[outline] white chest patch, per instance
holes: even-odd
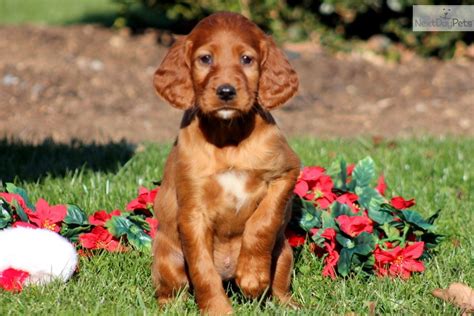
[[[247,175],[246,173],[233,171],[228,171],[217,175],[217,180],[222,188],[226,193],[231,194],[235,197],[237,202],[236,205],[236,211],[237,213],[245,203],[248,197],[248,192],[246,191]]]

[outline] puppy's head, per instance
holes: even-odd
[[[284,103],[295,94],[298,87],[298,77],[283,54],[276,46],[273,40],[253,23],[241,15],[232,13],[216,13],[202,20],[192,31],[188,36],[178,39],[168,52],[159,68],[155,73],[154,82],[158,94],[174,106],[181,109],[186,109],[197,105],[203,113],[223,119],[230,119],[248,113],[256,102],[270,110]]]

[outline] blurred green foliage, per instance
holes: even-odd
[[[318,40],[325,46],[335,50],[351,50],[350,40],[365,40],[374,35],[382,34],[391,42],[398,42],[424,56],[438,56],[442,58],[449,58],[453,56],[456,44],[468,44],[473,42],[473,32],[412,32],[412,4],[474,4],[474,0],[443,1],[431,0],[326,0],[319,1],[307,0],[148,0],[113,0],[120,5],[119,17],[115,22],[115,26],[148,27],[164,28],[179,33],[187,33],[199,19],[218,11],[232,11],[241,13],[254,21],[278,40],[299,41],[309,39]]]

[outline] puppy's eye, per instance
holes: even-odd
[[[212,63],[212,56],[210,55],[203,55],[199,57],[200,62],[203,64],[207,65],[211,65]]]
[[[253,61],[253,57],[246,55],[242,55],[240,61],[242,65],[250,65]]]

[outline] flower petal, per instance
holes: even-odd
[[[352,237],[355,237],[359,235],[363,232],[372,233],[373,231],[372,221],[368,217],[364,216],[353,216],[341,215],[336,218],[336,221],[343,232]]]
[[[145,219],[148,224],[149,224],[150,228],[149,233],[150,237],[154,239],[156,234],[156,233],[159,223],[157,219],[153,217],[148,217]]]
[[[295,186],[294,191],[294,193],[301,197],[302,198],[305,196],[308,191],[309,190],[308,185],[305,181],[298,181]]]
[[[409,271],[416,272],[423,272],[425,269],[424,263],[420,261],[412,259],[406,259],[402,264],[403,268]]]
[[[413,199],[409,200],[405,200],[404,198],[400,196],[396,196],[391,199],[391,205],[395,208],[400,210],[407,209],[412,206],[415,205],[415,200]]]
[[[17,221],[12,224],[12,227],[24,227],[29,228],[36,229],[39,227],[37,226],[36,226],[30,223],[21,221]]]
[[[424,242],[414,242],[414,243],[410,245],[405,247],[403,250],[402,255],[407,258],[411,258],[416,259],[420,257],[423,253],[424,249]]]
[[[308,167],[304,167],[301,173],[301,179],[307,181],[317,180],[325,171],[325,169],[321,167],[317,166],[312,166]]]
[[[9,268],[0,272],[0,288],[4,288],[2,289],[13,292],[21,292],[23,284],[30,275],[27,271],[19,270],[13,268]]]
[[[385,182],[384,175],[381,175],[378,180],[377,183],[377,185],[375,189],[383,196],[385,195],[385,192],[387,188],[387,186]]]

